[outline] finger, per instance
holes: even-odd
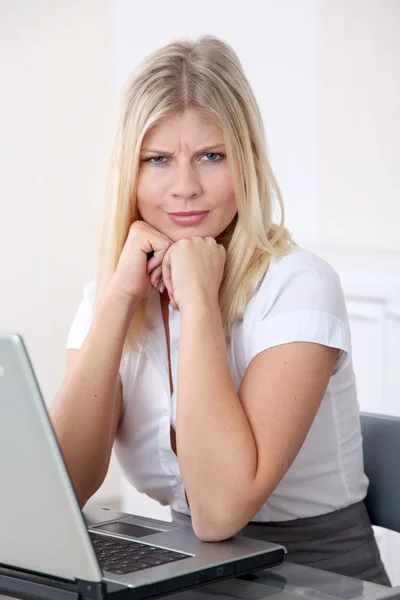
[[[173,310],[178,309],[178,306],[175,300],[173,290],[172,275],[171,252],[167,252],[164,258],[162,265],[162,279],[166,289],[167,289],[168,294]]]
[[[171,303],[171,305],[173,309],[178,309],[178,306],[173,296],[174,295],[172,295],[168,293],[169,299]]]
[[[160,283],[162,275],[162,268],[163,267],[159,266],[153,270],[149,276],[150,283],[155,287],[157,287]]]
[[[170,246],[166,245],[158,249],[154,249],[152,252],[152,256],[150,258],[147,263],[147,272],[149,273],[163,262],[164,257]]]
[[[163,282],[169,294],[170,298],[173,297],[172,273],[171,266],[171,253],[167,252],[161,265]]]
[[[149,260],[148,258],[146,269],[148,273],[151,273],[159,264],[157,259],[154,259],[154,252],[153,255]]]

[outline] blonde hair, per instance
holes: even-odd
[[[194,42],[178,41],[170,43],[151,54],[130,77],[122,94],[117,127],[106,185],[104,225],[98,291],[104,289],[115,270],[131,225],[138,217],[136,203],[136,186],[141,146],[146,132],[163,117],[170,114],[192,109],[208,114],[218,121],[222,129],[237,207],[237,216],[218,241],[224,244],[227,252],[224,274],[220,289],[220,307],[225,335],[229,338],[233,322],[242,317],[247,303],[265,274],[272,255],[284,255],[293,242],[284,224],[284,209],[281,193],[268,159],[262,117],[253,93],[236,54],[226,42],[211,36],[204,36]],[[134,316],[127,338],[128,346],[132,343],[144,325],[147,303],[143,301]],[[273,220],[276,209],[278,213],[278,224]]]

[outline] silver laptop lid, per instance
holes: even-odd
[[[1,484],[0,503],[0,563],[39,573],[43,573],[70,580],[81,579],[88,581],[99,581],[103,578],[89,538],[79,505],[52,429],[42,397],[21,338],[13,334],[0,334],[0,480]]]

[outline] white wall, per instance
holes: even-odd
[[[399,193],[400,153],[399,149],[400,127],[400,2],[396,0],[324,0],[319,3],[318,14],[318,196],[317,210],[318,238],[326,243],[379,252],[400,252],[400,210]],[[396,271],[400,275],[400,257]]]

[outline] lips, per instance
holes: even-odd
[[[168,213],[169,218],[175,223],[182,226],[190,226],[195,225],[201,222],[205,218],[209,211],[183,211],[185,212]]]

